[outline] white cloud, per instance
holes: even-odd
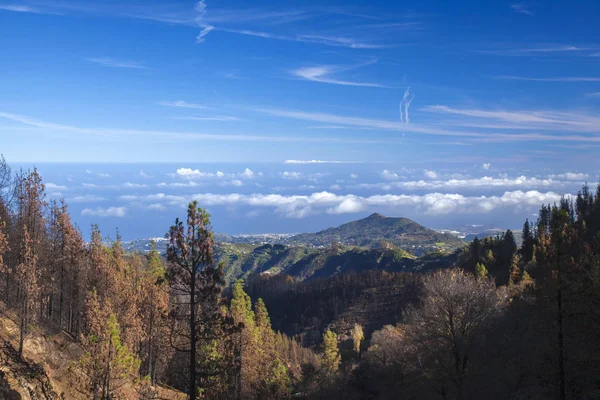
[[[95,175],[101,178],[110,178],[111,176],[109,174],[101,172],[96,172]],[[85,171],[86,173],[91,175],[95,172],[89,169],[86,169]]]
[[[154,204],[149,204],[147,207],[148,210],[161,211],[166,210],[166,208],[163,204],[157,203],[152,203]]]
[[[566,172],[566,173],[548,175],[550,179],[563,179],[571,181],[582,181],[590,178],[589,174],[581,173]]]
[[[159,102],[158,104],[160,105],[172,107],[188,108],[197,109],[209,109],[209,107],[199,104],[192,103],[188,103],[182,100],[179,100],[175,101],[167,101]]]
[[[123,187],[130,188],[144,188],[148,186],[146,184],[142,184],[136,183],[127,182],[123,184]]]
[[[145,173],[143,169],[141,170],[137,173],[137,176],[144,178],[151,178],[151,176],[149,174]]]
[[[581,52],[592,50],[594,48],[586,47],[582,47],[570,45],[542,45],[540,46],[522,48],[504,48],[478,51],[479,53],[506,56],[528,56],[535,55],[537,56],[545,54],[553,55],[556,53],[565,53],[578,54]]]
[[[483,169],[485,170],[489,170],[491,166],[491,163],[484,163],[482,166]]]
[[[67,200],[68,203],[79,203],[98,202],[104,201],[107,200],[103,197],[94,195],[77,195],[79,196],[75,196],[68,199]]]
[[[206,10],[207,6],[205,0],[199,0],[195,6],[195,10],[197,14],[195,20],[196,24],[202,28],[201,32],[197,35],[196,39],[197,43],[201,43],[205,41],[205,37],[215,28],[205,22]]]
[[[117,68],[141,69],[146,69],[149,67],[144,66],[142,63],[130,61],[121,61],[110,58],[104,57],[102,58],[86,58],[87,61],[105,66]]]
[[[255,175],[253,171],[248,168],[245,168],[244,172],[240,173],[240,176],[246,178],[250,179],[255,177]]]
[[[227,194],[204,193],[193,195],[192,199],[196,200],[205,207],[218,206],[246,206],[258,208],[272,208],[277,213],[290,218],[298,218],[325,213],[335,214],[354,213],[369,209],[378,210],[388,210],[395,213],[401,214],[407,211],[420,212],[433,215],[443,215],[451,213],[488,213],[501,208],[507,208],[513,211],[534,211],[542,204],[552,203],[560,200],[562,195],[554,192],[524,191],[518,190],[513,192],[508,191],[500,196],[466,196],[458,194],[429,193],[424,195],[397,195],[389,194],[364,197],[350,194],[346,195],[338,195],[328,192],[319,192],[308,195],[250,194],[231,193]],[[122,197],[123,200],[136,201],[158,202],[176,205],[183,204],[190,199],[180,196],[171,196],[160,193],[155,195]]]
[[[243,186],[243,182],[240,180],[234,179],[234,180],[222,182],[218,184],[221,186],[235,186],[240,187],[238,186]]]
[[[256,173],[248,168],[245,168],[245,170],[237,174],[225,173],[221,171],[214,172],[207,172],[201,171],[198,169],[185,168],[184,167],[177,169],[175,174],[172,174],[172,176],[177,177],[188,179],[198,179],[221,178],[227,178],[231,179],[237,177],[248,179],[254,178],[257,176],[262,176],[261,173],[256,174]],[[165,183],[164,186],[168,186]]]
[[[600,77],[583,77],[579,76],[573,77],[557,77],[543,78],[529,77],[506,75],[495,76],[496,79],[509,80],[535,81],[544,82],[600,82]]]
[[[460,120],[461,125],[479,128],[506,129],[542,129],[565,130],[595,132],[600,130],[600,119],[595,115],[552,110],[540,110],[534,111],[526,110],[512,111],[500,110],[466,109],[454,108],[443,105],[432,105],[421,108],[421,111],[442,114],[472,118],[472,122]],[[485,119],[496,121],[495,125],[493,124],[487,124],[478,122]]]
[[[392,171],[385,169],[387,170],[383,170],[380,174],[380,176],[384,179],[392,180],[400,178],[398,177],[400,176],[396,173]]]
[[[352,173],[351,172],[350,176],[352,179],[356,179],[360,176],[358,174]]]
[[[125,217],[126,213],[126,207],[110,207],[108,208],[100,208],[92,209],[86,208],[82,210],[81,215],[86,216],[109,217]]]
[[[372,49],[381,48],[385,46],[375,44],[362,42],[348,37],[330,36],[307,34],[301,34],[294,36],[289,36],[274,34],[266,32],[243,29],[234,29],[219,27],[215,27],[214,30],[219,31],[244,35],[268,39],[287,41],[291,41],[322,44],[327,46],[353,48],[354,49]]]
[[[409,108],[414,98],[414,94],[411,93],[411,88],[409,87],[404,91],[403,99],[399,106],[400,116],[400,123],[404,125],[408,125],[410,121],[409,114]]]
[[[339,66],[325,65],[301,68],[290,71],[292,75],[309,81],[348,86],[371,87],[376,87],[381,88],[386,86],[376,83],[351,81],[338,79],[334,78],[334,75],[338,73],[374,63],[373,61],[368,63],[356,66]]]
[[[217,116],[203,117],[189,116],[186,116],[182,117],[172,117],[172,119],[181,120],[203,121],[216,121],[225,122],[236,121],[240,121],[240,118],[232,116]]]
[[[285,171],[280,174],[284,179],[300,179],[302,176],[303,175],[299,172],[295,172]]]
[[[510,6],[515,12],[531,16],[535,15],[534,14],[526,3],[516,3],[515,4],[511,4]]]
[[[193,181],[189,181],[187,182],[178,182],[170,183],[162,182],[157,184],[158,187],[195,187],[200,186],[202,185]]]
[[[424,170],[424,176],[430,179],[437,179],[439,177],[437,173],[435,171],[431,170]]]
[[[366,209],[367,205],[363,202],[361,198],[353,196],[344,199],[337,205],[328,209],[327,212],[331,214],[339,214],[354,213],[362,211]]]
[[[600,97],[600,92],[590,92],[592,93],[587,93],[586,96],[591,97]]]
[[[207,172],[203,172],[197,169],[185,168],[179,168],[176,172],[177,176],[182,177],[189,179],[209,178],[212,177],[222,177],[225,175],[219,171],[216,173]]]
[[[40,10],[28,6],[18,5],[0,5],[0,10],[16,12],[31,13],[40,13]]]
[[[314,137],[292,136],[268,136],[237,134],[219,134],[123,129],[87,128],[53,123],[40,120],[29,117],[0,111],[0,117],[23,124],[52,132],[59,130],[65,132],[89,135],[108,136],[133,136],[142,138],[157,137],[161,139],[170,138],[178,140],[197,140],[230,141],[293,143],[321,143],[385,144],[398,143],[403,140],[388,139],[384,140],[376,139],[343,138],[322,136]],[[421,126],[413,124],[407,127],[402,125],[398,122],[354,117],[350,117],[321,113],[262,108],[249,108],[257,112],[289,118],[340,124],[365,129],[401,131],[432,135],[466,137],[481,141],[490,142],[548,141],[587,142],[600,142],[600,137],[594,136],[570,135],[553,135],[538,133],[521,133],[517,134],[457,131],[442,129],[436,126]]]
[[[497,178],[485,176],[480,178],[465,179],[431,180],[407,181],[379,183],[369,184],[365,183],[357,185],[354,187],[384,190],[400,189],[409,190],[443,190],[470,189],[498,189],[521,188],[527,189],[536,188],[554,188],[571,187],[574,183],[565,181],[557,180],[558,175],[554,175],[554,178],[542,179],[533,177],[521,176],[514,178],[503,177]],[[565,174],[558,179],[567,179]],[[573,178],[576,175],[568,175]]]
[[[51,183],[47,183],[46,185],[45,183],[45,188],[49,191],[64,191],[68,190],[68,187]]]

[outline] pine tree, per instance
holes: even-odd
[[[271,399],[281,399],[290,395],[290,383],[286,367],[281,361],[275,346],[275,334],[272,329],[270,318],[263,300],[260,297],[255,304],[255,321],[258,351],[259,359],[261,360],[260,367],[261,384],[259,390],[260,398]]]
[[[338,345],[337,335],[329,329],[323,334],[323,344],[324,348],[323,361],[323,366],[327,374],[333,374],[337,372],[341,361],[341,357],[339,352]]]
[[[0,220],[0,272],[5,272],[5,266],[4,262],[3,255],[9,251],[10,249],[8,245],[8,234],[4,231],[6,231],[6,222],[2,220]]]
[[[32,320],[34,320],[36,308],[36,301],[40,291],[39,284],[39,277],[38,260],[37,256],[33,254],[32,243],[27,229],[25,226],[21,254],[21,262],[16,269],[16,279],[19,292],[19,318],[20,332],[18,353],[22,357],[23,354],[24,340],[28,332]]]
[[[168,317],[169,305],[169,297],[166,276],[166,271],[162,263],[154,241],[152,241],[152,246],[147,258],[148,265],[146,269],[141,272],[140,283],[140,303],[139,307],[140,311],[144,341],[142,344],[144,358],[145,371],[153,386],[156,382],[156,376],[159,369],[160,365],[166,363],[168,340],[168,333],[166,329],[166,322]]]
[[[213,236],[211,229],[209,215],[204,209],[198,207],[197,202],[189,203],[186,228],[183,222],[177,219],[168,234],[170,240],[167,251],[169,265],[168,274],[173,296],[176,300],[171,314],[170,329],[171,342],[176,351],[187,353],[189,357],[188,397],[194,400],[198,394],[200,386],[205,386],[234,368],[228,361],[216,356],[216,346],[229,346],[231,336],[237,331],[232,318],[223,312],[222,290],[224,285],[222,266],[215,266],[213,258]]]
[[[354,324],[351,334],[353,341],[353,349],[359,357],[360,353],[361,343],[364,339],[364,335],[362,327],[360,324]]]
[[[488,273],[488,272],[484,264],[482,263],[477,263],[475,267],[475,275],[480,278],[484,278],[487,277]]]
[[[516,285],[520,282],[522,273],[521,274],[521,269],[519,265],[519,257],[515,254],[512,259],[511,265],[509,273],[510,274],[509,279],[509,285]]]
[[[240,370],[238,386],[239,394],[242,398],[252,398],[258,390],[260,377],[260,371],[259,367],[264,361],[259,358],[258,351],[259,351],[257,330],[255,324],[255,315],[252,309],[252,305],[250,297],[246,294],[243,288],[242,281],[236,281],[233,286],[233,292],[230,307],[232,317],[235,323],[240,327],[240,331],[237,335],[237,353],[239,353],[240,363]]]
[[[528,219],[527,218],[523,226],[522,235],[522,248],[521,250],[523,258],[523,262],[526,264],[530,262],[534,254],[534,239]]]
[[[85,352],[82,358],[70,367],[72,384],[82,393],[99,400],[107,400],[123,397],[121,390],[125,384],[136,381],[140,362],[130,350],[121,341],[121,330],[116,315],[113,311],[110,300],[101,301],[96,292],[92,292],[86,302],[87,326],[88,334],[81,337],[81,342]]]

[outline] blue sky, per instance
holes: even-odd
[[[516,224],[545,201],[576,190],[584,181],[597,182],[600,163],[597,156],[600,145],[600,4],[594,1],[560,2],[445,2],[177,1],[51,1],[0,1],[0,150],[13,165],[38,165],[47,181],[62,189],[53,192],[75,200],[76,219],[83,227],[96,219],[111,227],[150,217],[172,219],[174,202],[197,195],[212,207],[217,230],[233,232],[291,232],[321,228],[385,208],[388,214],[410,216],[436,227],[472,220]],[[385,203],[372,196],[420,196],[410,204],[398,197]],[[147,229],[123,228],[130,237],[138,237],[156,225],[146,222]],[[238,195],[237,200],[205,197],[209,194]],[[240,175],[248,168],[254,175]]]

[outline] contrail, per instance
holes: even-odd
[[[207,6],[205,0],[201,0],[195,5],[195,9],[197,13],[196,22],[202,29],[196,38],[197,43],[201,43],[205,41],[204,37],[208,35],[214,28],[213,26],[209,25],[204,22],[204,18],[206,14],[206,10]]]
[[[409,87],[405,90],[403,98],[404,110],[404,122],[406,126],[410,121],[409,116],[409,108],[411,103],[414,98],[414,94],[411,93],[411,88]]]
[[[411,91],[411,89],[409,86],[405,91],[403,97],[402,101],[401,101],[399,106],[400,118],[400,122],[405,128],[409,124],[410,120],[409,115],[409,108],[414,97],[414,95]],[[404,130],[403,135],[404,137]]]

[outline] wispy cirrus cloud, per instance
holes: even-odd
[[[331,137],[327,137],[283,136],[269,136],[245,134],[222,134],[164,131],[134,130],[130,129],[98,128],[87,128],[53,123],[17,114],[2,112],[0,110],[0,118],[6,119],[26,125],[54,132],[64,132],[112,137],[118,140],[124,136],[133,136],[146,138],[151,137],[164,140],[166,138],[185,140],[239,141],[262,142],[303,143],[344,143],[367,144],[390,143],[390,140],[365,139],[355,139]]]
[[[552,77],[544,78],[530,77],[507,75],[501,75],[497,76],[494,76],[494,79],[505,80],[533,81],[544,82],[600,82],[600,77]]]
[[[357,49],[379,49],[386,45],[367,42],[348,36],[347,32],[353,32],[357,25],[351,21],[342,28],[343,34],[318,33],[300,33],[293,35],[260,31],[255,29],[287,25],[313,18],[323,18],[331,15],[377,19],[382,18],[347,12],[340,9],[323,7],[311,9],[267,10],[258,8],[240,9],[228,9],[208,8],[207,0],[199,0],[193,7],[183,6],[174,2],[161,5],[148,3],[132,5],[125,2],[106,4],[101,2],[89,3],[60,3],[45,1],[37,1],[35,7],[20,5],[5,5],[0,8],[9,11],[50,14],[91,14],[105,16],[113,16],[154,21],[171,25],[180,25],[201,28],[200,32],[196,35],[196,41],[201,44],[211,32],[223,32],[276,40],[291,41]],[[414,21],[406,22],[384,21],[380,24],[398,28],[413,28],[419,23]],[[383,29],[382,25],[376,29]]]
[[[182,100],[178,100],[174,101],[162,101],[158,103],[159,105],[173,107],[187,108],[198,109],[210,109],[210,107],[201,104],[191,103],[187,103],[186,101]]]
[[[530,110],[520,111],[491,110],[468,108],[456,108],[443,105],[432,105],[421,108],[421,111],[433,113],[467,117],[477,120],[490,120],[509,123],[512,125],[490,125],[467,122],[463,123],[467,126],[498,129],[538,129],[543,130],[547,129],[562,130],[567,129],[572,131],[593,132],[600,132],[600,117],[574,112],[568,112],[553,110],[529,111]]]
[[[554,44],[548,44],[544,45],[541,45],[529,47],[517,48],[505,48],[481,50],[477,51],[477,53],[504,56],[540,56],[544,55],[548,56],[565,55],[589,55],[589,51],[597,49],[597,47]]]
[[[535,15],[528,4],[524,3],[515,3],[510,5],[511,9],[513,9],[515,12],[531,16]]]
[[[286,41],[321,44],[334,47],[343,47],[355,49],[377,49],[385,47],[384,45],[364,42],[349,37],[341,36],[311,35],[313,34],[301,34],[294,36],[290,36],[248,29],[240,29],[221,27],[214,27],[215,30],[218,31],[268,39]]]
[[[181,117],[171,117],[171,119],[180,120],[204,121],[218,121],[223,122],[240,121],[241,119],[237,117],[231,116],[209,116],[205,117],[189,116],[185,116]]]
[[[298,160],[291,159],[283,161],[286,164],[361,164],[364,162],[358,161],[348,161],[326,160]]]
[[[125,61],[117,60],[112,58],[104,57],[99,58],[87,58],[86,60],[89,62],[109,67],[117,68],[140,69],[148,69],[148,67],[139,62],[129,61]]]
[[[300,68],[290,71],[292,75],[309,81],[348,86],[373,87],[383,88],[388,86],[377,83],[352,81],[335,78],[335,75],[345,71],[355,69],[364,66],[373,64],[377,61],[372,61],[370,62],[355,66],[343,66],[325,65]]]
[[[600,137],[596,136],[570,135],[554,135],[536,132],[518,132],[512,133],[481,131],[481,129],[473,130],[452,130],[433,125],[422,125],[412,124],[408,126],[396,121],[346,116],[319,112],[302,111],[271,108],[252,108],[253,111],[281,117],[342,125],[375,129],[440,136],[461,137],[467,138],[473,141],[490,142],[541,141],[566,141],[589,142],[600,142]],[[510,126],[501,126],[500,128],[510,131],[515,129]],[[585,127],[590,123],[584,120],[581,131],[586,131]],[[596,132],[596,128],[590,127],[589,132]],[[579,130],[571,129],[576,132]]]
[[[39,9],[33,7],[22,5],[4,4],[6,5],[0,5],[0,10],[7,11],[26,13],[41,13],[43,12]]]

